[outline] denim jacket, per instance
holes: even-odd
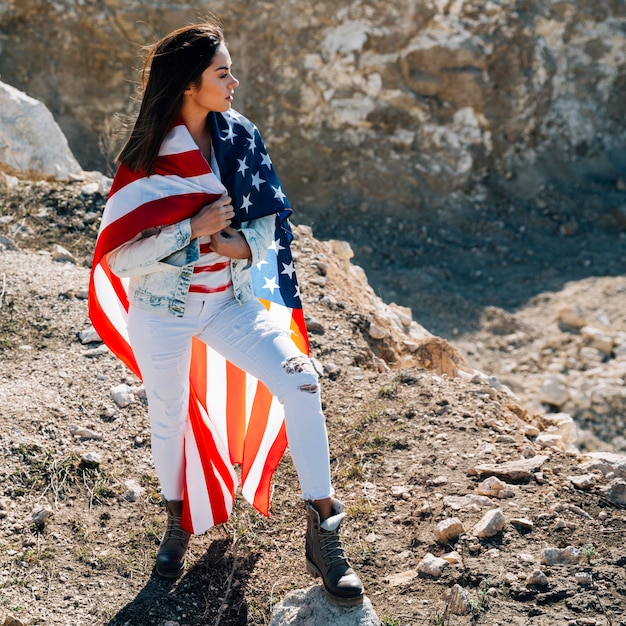
[[[189,218],[178,223],[164,227],[149,233],[145,232],[109,253],[107,259],[110,268],[119,278],[130,277],[129,296],[131,304],[143,310],[180,317],[184,314],[186,300],[192,278],[194,266],[200,255],[198,239],[191,239],[191,223]],[[234,295],[238,302],[243,303],[254,298],[250,271],[252,266],[263,260],[274,235],[275,215],[271,214],[242,224],[240,231],[246,239],[252,253],[251,259],[231,259],[230,264]]]

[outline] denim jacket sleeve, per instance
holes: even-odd
[[[248,222],[244,222],[240,231],[244,236],[251,250],[252,255],[245,268],[246,269],[258,263],[264,259],[268,248],[272,241],[275,230],[275,222],[276,218],[275,214],[271,214]]]
[[[178,223],[161,228],[156,233],[145,236],[145,233],[134,239],[120,246],[107,255],[107,260],[112,271],[119,277],[139,276],[151,273],[163,268],[163,264],[180,267],[193,263],[199,258],[199,247],[197,239],[191,240],[191,221],[187,219]]]

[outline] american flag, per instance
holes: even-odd
[[[290,208],[260,134],[254,124],[234,110],[209,115],[213,146],[220,173],[220,180],[213,172],[182,122],[176,124],[163,142],[153,176],[132,172],[122,164],[116,174],[104,211],[93,258],[89,291],[89,313],[95,328],[105,343],[137,376],[141,377],[127,334],[128,279],[120,279],[111,272],[106,260],[106,254],[149,228],[164,226],[183,220],[227,192],[232,199],[236,214],[233,226],[271,214],[276,214],[275,236],[264,258],[251,269],[254,291],[280,326],[291,331],[293,340],[304,354],[310,352],[290,245],[293,237],[289,222]],[[269,515],[271,479],[287,445],[282,406],[259,381],[236,367],[198,340],[193,340],[190,376],[189,410],[185,433],[185,491],[182,526],[193,534],[200,534],[212,526],[226,521],[231,513],[238,481],[233,465],[241,465],[241,493],[262,514]]]

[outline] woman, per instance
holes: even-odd
[[[229,518],[236,480],[231,463],[242,463],[242,493],[264,514],[269,507],[269,481],[286,445],[282,421],[307,508],[306,561],[308,572],[321,577],[327,594],[338,603],[351,604],[362,600],[363,586],[345,558],[338,531],[345,514],[331,487],[327,435],[317,376],[309,358],[289,244],[289,208],[260,135],[251,122],[230,108],[238,84],[219,25],[208,23],[181,28],[163,38],[151,50],[144,65],[144,92],[135,126],[118,159],[120,163],[104,213],[94,258],[90,294],[90,315],[103,340],[144,380],[150,417],[152,453],[168,515],[167,527],[157,554],[156,573],[173,578],[183,572],[189,537]],[[294,312],[285,325],[278,322],[285,310]],[[212,385],[227,386],[226,396]]]

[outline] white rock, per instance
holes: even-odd
[[[566,565],[578,563],[580,559],[580,551],[572,546],[561,549],[555,548],[547,548],[542,551],[541,558],[541,563],[551,566],[558,565]]]
[[[559,310],[557,314],[557,319],[565,325],[574,328],[581,328],[587,324],[588,319],[586,310],[582,307],[578,305],[567,306]]]
[[[471,494],[463,496],[445,496],[443,500],[443,505],[456,510],[469,510],[478,511],[488,506],[490,507],[494,504],[492,500],[485,496]]]
[[[76,263],[76,259],[73,254],[59,244],[54,244],[52,252],[52,257],[54,261],[61,262],[65,262]]]
[[[441,544],[447,544],[457,539],[465,530],[461,521],[459,518],[448,518],[438,523],[434,531],[435,540]]]
[[[626,481],[616,477],[609,485],[601,490],[606,498],[611,502],[621,507],[626,507]]]
[[[570,393],[563,381],[562,376],[553,376],[545,380],[540,389],[539,396],[540,402],[553,406],[560,407],[568,401],[570,397]]]
[[[480,538],[494,536],[504,528],[506,521],[501,509],[497,508],[487,512],[480,521],[476,524],[472,530],[473,535]]]
[[[434,578],[439,578],[442,574],[444,570],[449,564],[445,559],[437,557],[430,553],[427,553],[417,567],[418,572]]]
[[[81,176],[82,169],[69,148],[67,140],[45,105],[10,85],[0,82],[0,162],[23,173],[33,173],[44,176],[51,176],[59,180],[66,180],[72,175]]]
[[[604,330],[590,326],[586,326],[581,329],[581,334],[583,338],[589,346],[598,350],[604,354],[607,355],[611,354],[614,344],[613,338]]]
[[[481,495],[491,497],[499,497],[499,493],[504,490],[507,489],[508,485],[496,477],[492,476],[486,479],[477,485],[477,492]]]
[[[95,342],[100,342],[102,341],[94,327],[91,326],[79,332],[79,338],[82,344],[94,343]]]
[[[122,496],[123,499],[130,502],[134,502],[138,501],[145,492],[145,489],[134,480],[131,479],[124,482],[124,486],[126,487],[126,490]]]
[[[388,584],[393,587],[406,585],[419,575],[416,570],[405,570],[405,571],[389,575],[383,580]]]
[[[593,582],[592,576],[590,572],[586,572],[577,572],[575,575],[575,580],[577,584],[585,586],[590,586]]]
[[[588,490],[594,487],[596,483],[596,477],[592,474],[583,474],[585,475],[573,476],[568,476],[568,478],[573,485],[578,488],[582,490]]]
[[[137,400],[132,390],[127,384],[121,384],[116,386],[111,389],[111,396],[114,402],[121,408],[123,408],[131,404]]]
[[[456,551],[452,551],[443,555],[442,558],[451,564],[460,564],[462,561],[461,555]]]
[[[273,607],[269,626],[304,626],[305,624],[331,626],[380,626],[380,621],[374,610],[368,597],[364,597],[363,602],[352,607],[341,607],[328,600],[321,585],[317,585],[308,589],[298,589],[287,594],[284,599]]]
[[[81,460],[85,463],[89,465],[100,465],[102,461],[101,455],[96,452],[86,452],[81,455]]]

